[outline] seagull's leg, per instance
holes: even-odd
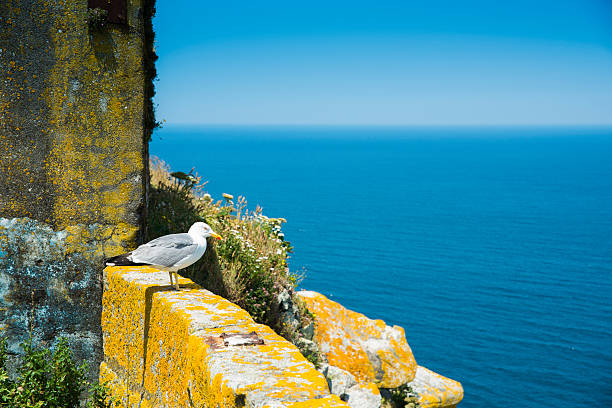
[[[179,283],[178,274],[177,272],[173,272],[175,273],[175,288],[176,290],[180,290]]]
[[[172,272],[169,272],[170,284],[172,287],[173,283],[173,277]]]

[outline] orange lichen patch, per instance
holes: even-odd
[[[309,291],[302,291],[297,293],[305,302],[307,307],[315,316],[315,339],[321,351],[326,357],[331,365],[344,369],[354,375],[359,382],[373,382],[380,387],[391,388],[397,387],[413,379],[416,372],[416,363],[405,337],[403,328],[397,326],[389,327],[381,320],[372,320],[361,314],[350,310],[318,293]]]
[[[418,366],[414,380],[408,384],[419,396],[419,406],[425,408],[452,407],[459,403],[463,397],[463,389],[461,383],[442,376],[422,366]]]
[[[368,383],[358,383],[357,386],[362,389],[366,390],[371,393],[375,395],[380,395],[380,392],[378,388],[374,383],[370,382]]]
[[[227,300],[199,287],[189,280],[181,279],[182,290],[176,291],[170,286],[168,274],[148,267],[107,267],[105,271],[106,276],[102,324],[105,342],[105,361],[116,370],[124,388],[132,393],[138,391],[154,406],[234,407],[239,406],[287,406],[297,402],[318,404],[302,406],[347,406],[336,398],[330,397],[326,379],[300,353],[298,349],[266,326],[255,323],[245,311]],[[232,345],[224,340],[236,333],[253,336],[264,344]],[[320,405],[327,400],[329,405]]]

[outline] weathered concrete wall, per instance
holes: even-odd
[[[184,278],[180,279],[181,291],[176,291],[170,286],[168,274],[148,267],[110,267],[105,270],[106,282],[102,320],[105,359],[101,366],[100,378],[104,382],[109,381],[112,394],[119,398],[123,407],[290,407],[299,408],[348,407],[338,396],[330,395],[326,379],[300,354],[299,350],[268,327],[254,322],[246,311]],[[248,335],[255,332],[259,344],[246,345],[236,334]]]
[[[126,26],[110,25],[94,28],[88,25],[87,1],[61,0],[1,0],[0,6],[0,328],[10,339],[10,351],[17,352],[19,342],[25,339],[31,330],[36,339],[49,342],[61,336],[69,337],[79,358],[90,360],[95,372],[102,355],[100,320],[102,291],[101,276],[104,257],[119,253],[138,240],[144,207],[148,159],[148,139],[150,132],[151,61],[147,61],[146,25],[147,0],[127,0],[128,17]]]

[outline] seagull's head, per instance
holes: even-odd
[[[212,237],[220,240],[222,238],[219,234],[215,233],[209,225],[203,222],[195,222],[190,228],[188,232],[190,235],[197,236],[201,236],[205,238]]]

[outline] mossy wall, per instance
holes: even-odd
[[[153,0],[127,0],[127,24],[94,26],[88,23],[87,1],[61,0],[1,0],[0,6],[0,332],[9,335],[11,353],[17,352],[19,343],[32,333],[36,339],[52,343],[62,336],[69,338],[78,357],[90,361],[94,377],[103,354],[100,324],[103,258],[123,252],[140,239],[148,172],[148,141],[154,122],[151,108],[153,65],[151,18]]]

